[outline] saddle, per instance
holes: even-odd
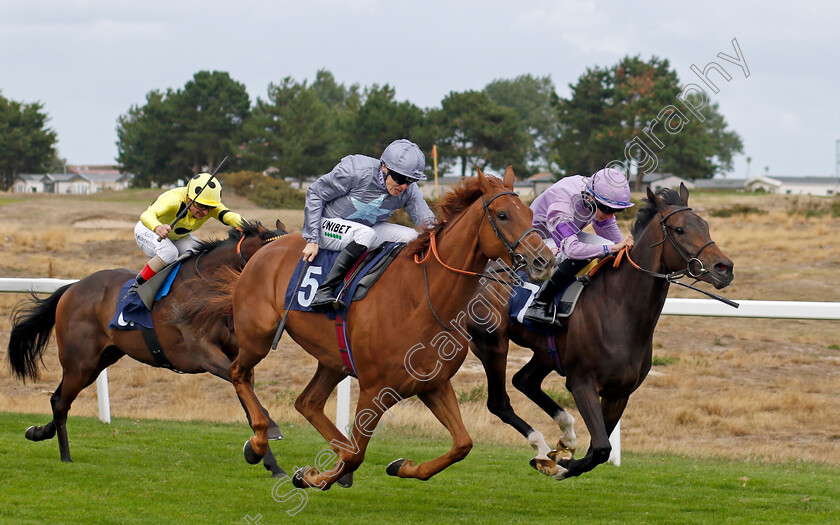
[[[127,294],[128,290],[133,283],[134,279],[127,280],[120,289],[115,314],[109,324],[109,328],[121,330],[140,330],[147,347],[158,365],[176,372],[182,373],[173,366],[166,356],[154,330],[154,326],[150,310],[155,302],[168,294],[180,267],[181,262],[191,254],[184,254],[149,280],[138,287],[136,294]]]
[[[338,291],[338,296],[344,299],[348,305],[353,301],[359,301],[363,299],[404,247],[405,243],[390,242],[381,245],[368,252],[358,261],[345,278],[344,283]],[[318,287],[323,281],[333,264],[339,252],[328,250],[319,250],[314,261],[310,263],[305,275],[300,275],[305,264],[300,260],[287,287],[284,306],[287,310],[305,311],[309,312],[314,311],[309,305]],[[332,309],[325,312],[332,320],[336,314]],[[295,289],[298,282],[302,283],[295,295]]]
[[[614,260],[615,256],[611,255],[601,259],[594,259],[578,272],[575,279],[570,282],[553,300],[556,306],[556,318],[567,319],[572,313],[584,289],[589,283],[594,275],[607,264]],[[535,331],[544,331],[546,330],[523,319],[524,312],[531,303],[540,287],[527,281],[527,275],[520,271],[520,275],[523,279],[523,286],[514,288],[511,292],[509,312],[511,318],[517,322]]]
[[[404,247],[405,243],[390,242],[379,246],[369,252],[360,259],[347,275],[337,295],[348,305],[347,309],[339,310],[329,310],[324,313],[331,319],[335,320],[336,333],[340,354],[344,363],[346,372],[354,377],[358,377],[353,359],[345,322],[347,310],[353,301],[361,301]],[[318,287],[328,273],[339,252],[327,250],[320,250],[315,259],[308,267],[304,276],[300,275],[305,265],[301,260],[294,271],[288,286],[284,303],[286,310],[315,311],[309,306]],[[297,283],[302,284],[296,291]]]
[[[147,281],[140,285],[137,289],[137,294],[149,311],[155,302],[167,294],[176,274],[181,262],[193,256],[192,252],[187,252],[178,257],[175,261],[168,265]],[[158,297],[158,291],[165,288],[162,294]]]

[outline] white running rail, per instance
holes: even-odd
[[[701,299],[667,298],[663,308],[662,315],[790,319],[823,320],[840,320],[840,303],[830,302],[741,300],[739,300],[740,307],[736,309],[713,299]],[[0,292],[28,293],[51,293],[65,284],[76,282],[77,280],[49,279],[0,278]],[[350,402],[351,382],[348,376],[338,386],[336,426],[343,432],[348,428],[350,421]],[[97,379],[97,394],[100,420],[110,424],[110,407],[108,391],[107,370],[103,370]],[[609,461],[617,465],[621,464],[620,421],[610,437],[612,451]]]

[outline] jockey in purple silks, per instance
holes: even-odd
[[[553,299],[590,259],[616,253],[624,247],[633,247],[633,235],[622,236],[617,224],[615,213],[631,206],[629,183],[624,173],[608,168],[599,171],[590,177],[577,175],[566,177],[555,183],[535,199],[531,205],[533,212],[533,225],[540,233],[546,245],[552,249],[558,261],[551,278],[543,284],[533,302],[524,313],[524,319],[550,327],[559,327]],[[589,224],[593,224],[594,234],[581,231]]]

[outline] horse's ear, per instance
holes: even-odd
[[[279,230],[285,233],[289,233],[284,223],[278,219],[276,221],[276,230]]]
[[[647,187],[647,199],[649,203],[658,208],[658,202],[657,198],[655,194],[651,189],[650,187]]]
[[[504,176],[504,184],[508,189],[512,190],[514,186],[515,179],[515,175],[512,166],[507,166]]]
[[[688,206],[688,201],[689,193],[688,189],[682,181],[680,184],[680,196],[682,203],[683,206]]]
[[[483,194],[489,194],[493,192],[493,187],[491,183],[484,174],[480,167],[477,166],[477,175],[479,182],[479,186]]]

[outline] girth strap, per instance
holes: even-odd
[[[354,377],[358,377],[358,375],[354,364],[350,347],[346,332],[346,325],[342,314],[336,314],[336,333],[338,342],[339,352],[347,370]]]
[[[148,349],[159,366],[181,374],[185,373],[175,368],[166,356],[164,351],[158,339],[154,330],[141,326],[141,332]]]

